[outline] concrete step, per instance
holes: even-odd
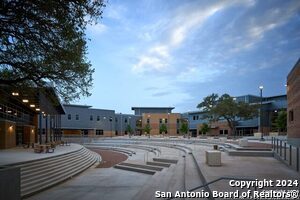
[[[85,152],[88,150],[85,148],[81,148],[80,150],[66,154],[54,156],[53,157],[49,157],[42,159],[31,161],[17,166],[19,167],[25,171],[26,169],[35,168],[44,165],[45,163],[54,162],[61,160],[63,160],[67,158],[72,157],[72,156],[80,154],[81,152]]]
[[[147,165],[151,165],[163,167],[169,167],[172,165],[170,163],[158,162],[147,161],[146,163]]]
[[[274,155],[275,154],[271,151],[245,151],[247,150],[243,151],[229,150],[228,151],[227,149],[228,155],[233,156],[249,156],[266,157],[273,157]]]
[[[39,186],[32,186],[25,189],[21,191],[21,196],[23,197],[27,197],[40,191],[44,190],[57,184],[75,176],[75,175],[80,173],[91,166],[94,162],[92,161],[83,165],[81,169],[72,169],[68,171],[67,171],[63,174],[47,180],[47,182],[42,182],[44,183],[37,185]]]
[[[75,161],[82,158],[82,157],[90,155],[88,154],[90,153],[87,151],[82,152],[78,153],[78,155],[72,155],[72,157],[69,157],[57,160],[51,160],[51,159],[46,162],[42,163],[42,165],[35,165],[35,167],[28,168],[28,167],[24,169],[22,167],[21,170],[21,176],[22,178],[26,178],[29,176],[33,176],[49,171],[53,167],[59,168],[58,167],[65,164],[66,163]],[[67,161],[69,162],[66,162]]]
[[[92,165],[99,160],[99,154],[98,157],[95,153],[85,149],[85,151],[81,151],[78,155],[75,160],[71,157],[66,157],[65,162],[58,161],[57,165],[53,165],[53,161],[51,161],[51,166],[50,164],[48,169],[41,170],[41,173],[37,173],[33,170],[27,170],[32,172],[32,176],[26,174],[25,178],[21,178],[21,197],[25,197],[38,192],[52,186],[69,178],[83,171]],[[49,163],[51,159],[49,157]]]
[[[64,162],[54,163],[52,164],[57,164],[47,167],[49,168],[37,169],[34,171],[30,171],[25,175],[27,176],[21,176],[21,184],[25,184],[29,182],[33,182],[37,180],[42,181],[40,180],[44,177],[49,177],[49,175],[56,174],[60,173],[62,170],[63,169],[73,166],[79,163],[81,163],[89,159],[93,155],[89,154],[84,154],[86,155],[81,155],[75,159],[73,159],[65,160]]]
[[[119,165],[115,165],[114,168],[125,170],[130,171],[142,173],[146,174],[153,175],[157,172],[152,170],[135,167],[122,165],[117,164]]]
[[[177,164],[178,160],[173,159],[161,158],[153,158],[153,161],[167,163],[173,164]]]
[[[131,163],[125,162],[120,163],[118,164],[121,165],[135,167],[146,169],[157,171],[161,171],[165,168],[161,167],[153,166],[142,164]]]

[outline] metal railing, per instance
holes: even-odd
[[[298,173],[299,171],[299,155],[300,157],[299,151],[299,147],[297,146],[293,146],[292,144],[288,144],[286,140],[283,140],[278,138],[272,137],[272,147],[274,154],[275,157],[283,162],[293,169],[295,169]]]
[[[206,187],[207,187],[212,184],[222,180],[227,180],[242,181],[256,181],[253,179],[243,178],[227,177],[221,177],[219,178],[214,180],[206,183],[202,185],[195,187],[189,190],[188,191],[188,192],[192,192],[199,189]],[[172,198],[168,198],[167,200],[171,200],[176,198],[174,197],[170,197]],[[211,193],[209,199],[215,199],[212,196],[212,195]],[[254,187],[254,191],[257,191],[257,187],[255,185]]]

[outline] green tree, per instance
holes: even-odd
[[[144,128],[144,130],[147,134],[150,139],[150,135],[151,129],[150,124],[147,123]]]
[[[131,137],[133,130],[131,126],[130,125],[129,123],[126,127],[126,131],[128,132],[129,136],[130,137]]]
[[[85,32],[87,25],[96,23],[101,16],[104,5],[103,0],[84,0],[80,1],[72,0],[68,1],[62,0],[3,0],[0,4],[1,8],[0,15],[0,84],[3,84],[18,88],[37,87],[46,87],[51,83],[66,103],[81,96],[90,96],[89,90],[92,85],[92,75],[94,71],[86,57],[87,53],[86,37]]]
[[[182,120],[181,123],[180,128],[180,132],[185,135],[187,135],[187,134],[189,130],[188,121],[186,120]]]
[[[200,130],[202,134],[205,134],[209,132],[210,131],[210,127],[207,123],[203,123],[201,126]]]
[[[238,102],[233,99],[234,98],[227,94],[223,94],[220,98],[217,94],[213,94],[209,96],[204,98],[202,102],[198,104],[197,108],[198,108],[206,112],[204,116],[204,118],[209,120],[211,122],[215,121],[226,120],[232,132],[235,134],[235,127],[238,121],[243,120],[251,119],[257,116],[258,112],[258,107],[255,105],[251,105],[247,103],[243,102]]]
[[[160,133],[164,133],[164,135],[167,131],[167,127],[164,123],[160,125],[159,129]]]
[[[280,131],[286,132],[287,128],[287,112],[285,111],[280,111],[278,114],[278,115],[276,119],[276,125],[278,129],[278,132],[282,132]]]

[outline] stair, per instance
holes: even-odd
[[[177,164],[178,160],[173,159],[161,158],[153,158],[153,161],[167,163],[173,164]]]
[[[45,159],[33,161],[18,165],[21,170],[21,196],[22,198],[30,196],[38,192],[48,188],[68,179],[83,171],[91,166],[100,160],[100,156],[94,152],[93,152],[83,147],[81,149],[70,153],[57,156],[53,157],[49,157]]]
[[[125,162],[120,163],[118,164],[121,165],[135,167],[146,169],[157,171],[161,171],[164,169],[161,167],[153,166],[142,164],[131,163]]]
[[[146,174],[153,175],[157,172],[156,171],[142,168],[130,166],[121,165],[117,164],[119,165],[115,165],[114,168],[121,169],[129,171],[137,172]]]

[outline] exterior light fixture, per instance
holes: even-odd
[[[19,96],[19,93],[17,92],[12,92],[12,95],[15,96]]]
[[[23,99],[22,102],[24,103],[28,103],[30,101],[27,99]]]
[[[37,108],[34,110],[39,111],[40,111],[40,108]]]
[[[7,113],[12,113],[12,111],[10,110],[8,110]]]
[[[30,104],[30,107],[34,108],[36,106],[34,104]]]

